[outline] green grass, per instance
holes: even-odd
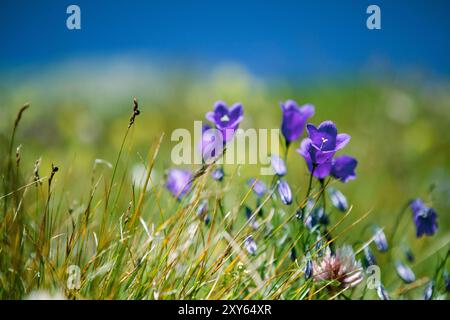
[[[381,280],[391,297],[397,299],[420,299],[426,284],[433,278],[436,282],[433,298],[448,298],[444,288],[443,271],[448,270],[450,169],[449,147],[450,97],[441,90],[439,95],[416,86],[364,82],[360,83],[309,86],[272,85],[262,89],[251,83],[229,91],[207,83],[181,83],[175,96],[158,99],[147,97],[139,98],[142,112],[130,127],[128,119],[133,108],[131,101],[121,101],[104,114],[98,113],[95,105],[87,106],[80,99],[60,97],[36,100],[18,117],[18,108],[9,105],[2,108],[1,141],[0,292],[1,299],[21,299],[38,290],[61,293],[72,299],[377,299],[376,290],[366,289],[366,279],[355,289],[339,290],[332,284],[304,278],[305,254],[309,253],[313,260],[319,259],[318,251],[331,241],[338,247],[349,243],[361,260],[363,246],[371,245],[381,270]],[[213,181],[208,174],[216,166],[191,166],[191,170],[197,172],[190,195],[177,202],[164,188],[165,170],[170,167],[171,131],[179,127],[193,128],[191,123],[212,108],[213,100],[242,101],[245,109],[244,127],[277,128],[281,118],[278,101],[289,98],[315,104],[317,112],[311,121],[317,124],[328,119],[335,121],[340,131],[352,134],[352,140],[345,152],[358,158],[357,179],[347,184],[330,183],[345,194],[352,206],[343,214],[329,204],[326,208],[331,220],[328,228],[320,227],[321,236],[319,240],[296,217],[296,212],[304,207],[309,177],[303,159],[291,148],[288,159],[288,180],[297,199],[291,206],[284,205],[270,193],[258,202],[246,180],[257,176],[258,166],[225,166],[226,177],[222,183]],[[416,239],[410,211],[403,216],[388,252],[380,253],[373,249],[371,224],[381,225],[390,240],[398,213],[407,201],[419,195],[435,207],[439,215],[439,232],[432,237]],[[398,260],[405,261],[405,247],[411,248],[416,260],[410,264],[416,275],[416,281],[405,285],[395,274],[394,263]],[[81,268],[80,289],[70,289],[68,269],[72,264]],[[199,203],[207,199],[211,221],[208,225],[195,214]],[[147,167],[141,179],[145,185],[132,184],[132,169],[137,163]],[[258,246],[256,255],[250,255],[243,247],[244,240],[251,233]],[[245,217],[245,206],[250,207],[259,224],[257,231],[252,229]],[[323,201],[320,184],[314,182],[311,193],[317,206]],[[297,259],[291,260],[292,247],[296,249]],[[261,177],[269,185],[273,177]],[[14,104],[13,98],[4,104]]]

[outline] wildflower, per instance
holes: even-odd
[[[333,159],[331,165],[331,175],[335,178],[345,183],[356,178],[355,169],[358,163],[356,159],[352,157],[346,155],[342,155]]]
[[[309,170],[317,178],[322,179],[326,177],[331,173],[332,167],[332,159],[335,153],[346,145],[350,141],[350,136],[344,133],[338,134],[335,124],[331,121],[325,121],[320,124],[318,128],[311,124],[307,125],[309,137],[302,140],[300,147],[297,152],[304,157]]]
[[[271,165],[276,175],[280,176],[280,177],[285,175],[287,171],[285,163],[278,155],[273,154],[272,156],[271,154]]]
[[[372,265],[376,265],[376,259],[374,255],[370,249],[368,245],[366,248],[365,246],[363,253],[364,251],[364,259],[363,261],[366,268]]]
[[[257,250],[257,246],[256,243],[251,235],[244,240],[244,247],[250,255],[255,255]]]
[[[426,286],[423,295],[424,300],[431,300],[433,295],[434,289],[434,282],[432,279]]]
[[[388,243],[384,232],[381,228],[377,227],[375,227],[374,234],[374,241],[375,245],[380,252],[386,252],[388,249]]]
[[[400,262],[397,262],[395,265],[397,274],[403,281],[407,283],[411,283],[415,281],[415,275],[413,271],[406,265]]]
[[[166,188],[172,193],[172,195],[180,200],[189,190],[191,186],[190,180],[192,176],[191,171],[174,168],[169,170],[166,184]]]
[[[338,190],[334,188],[329,188],[328,191],[329,196],[332,203],[334,207],[335,207],[341,211],[344,212],[348,210],[348,205],[346,197]]]
[[[255,193],[259,198],[263,196],[267,191],[266,185],[261,181],[260,180],[256,180],[252,178],[253,179],[248,180],[247,184],[251,187],[252,186],[253,186],[253,190]]]
[[[432,235],[436,232],[438,227],[437,220],[437,216],[436,211],[432,208],[427,207],[422,201],[421,199],[416,199],[410,202],[410,206],[413,212],[413,219],[416,226],[416,236],[420,237],[424,234],[428,236]]]
[[[380,282],[380,284],[377,288],[377,294],[381,301],[382,300],[390,300],[390,297],[388,293],[385,289],[383,285]]]
[[[313,276],[316,281],[324,281],[335,282],[340,289],[355,287],[357,285],[363,280],[363,275],[361,266],[359,261],[356,262],[354,252],[350,246],[345,246],[341,248],[338,248],[335,254],[333,254],[329,251],[318,261],[314,262],[313,267]]]
[[[320,224],[324,225],[328,225],[329,223],[329,219],[324,210],[322,206],[320,206],[312,209],[306,217],[305,220],[305,226],[310,230],[311,230],[316,226]]]
[[[303,132],[305,127],[306,121],[314,115],[315,110],[314,106],[307,104],[299,107],[296,102],[292,100],[289,100],[284,103],[281,103],[281,107],[283,114],[282,122],[281,126],[281,130],[286,142],[286,145],[288,145],[299,138]]]
[[[278,184],[278,190],[281,200],[285,205],[289,205],[291,204],[293,199],[292,196],[292,192],[288,184],[285,180],[280,180]]]
[[[219,130],[212,128],[208,125],[204,125],[202,129],[202,137],[201,141],[199,145],[200,153],[201,151],[203,161],[208,162],[206,161],[212,160],[221,155],[223,151],[223,139],[221,134]]]
[[[222,168],[220,167],[211,172],[211,175],[214,180],[218,181],[222,181],[224,176],[224,172]]]
[[[307,280],[311,278],[313,274],[313,263],[309,255],[308,255],[305,262],[304,273],[305,280]]]
[[[239,124],[243,119],[243,106],[239,103],[235,104],[229,109],[225,103],[221,101],[216,102],[214,107],[214,111],[206,113],[206,119],[210,121],[215,124],[216,128],[221,131],[224,143],[230,141],[233,137],[236,129],[238,128]]]
[[[205,219],[207,215],[208,211],[208,202],[207,200],[203,200],[198,206],[196,212],[197,216],[201,219]]]

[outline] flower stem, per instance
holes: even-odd
[[[314,165],[313,164],[312,169],[309,180],[308,189],[306,196],[306,202],[309,198],[312,187],[312,182],[315,169],[316,166]]]
[[[393,241],[399,226],[404,213],[409,206],[409,201],[407,201],[397,215],[397,218],[394,225],[389,241],[391,243],[393,243]]]

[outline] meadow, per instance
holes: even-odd
[[[447,81],[410,77],[399,78],[388,75],[339,79],[264,81],[236,67],[227,67],[204,75],[173,73],[164,77],[118,78],[107,73],[103,77],[81,73],[64,77],[36,75],[2,84],[0,88],[0,153],[1,174],[0,213],[0,299],[49,298],[92,299],[448,299],[449,279],[450,203],[450,93]],[[192,130],[194,120],[206,121],[205,116],[220,99],[230,106],[237,102],[243,105],[243,117],[238,122],[239,128],[280,128],[284,116],[279,104],[294,99],[299,105],[312,104],[316,112],[306,120],[319,131],[321,122],[332,121],[340,132],[352,137],[345,146],[333,145],[333,170],[318,178],[319,162],[308,169],[305,159],[338,137],[319,136],[324,144],[302,156],[297,150],[305,138],[314,142],[314,127],[304,127],[280,158],[286,169],[269,176],[259,176],[259,165],[219,165],[215,163],[177,167],[171,162],[171,132],[179,127]],[[341,172],[335,163],[341,154],[351,155],[357,162],[355,173]],[[286,135],[279,137],[284,146]]]

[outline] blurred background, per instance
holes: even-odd
[[[139,164],[163,131],[166,135],[155,171],[156,180],[163,177],[164,170],[171,166],[170,151],[174,144],[169,139],[172,130],[179,127],[193,130],[193,120],[201,120],[216,100],[244,103],[245,115],[241,128],[278,128],[281,121],[280,101],[295,99],[299,104],[313,103],[317,114],[310,120],[316,124],[329,119],[335,121],[340,131],[349,133],[353,138],[344,152],[359,159],[356,180],[339,187],[354,206],[355,217],[372,209],[370,221],[389,228],[401,206],[412,197],[423,197],[439,214],[438,242],[428,239],[412,240],[411,246],[432,251],[449,242],[450,178],[450,59],[450,3],[446,1],[367,1],[363,0],[321,1],[126,1],[21,1],[3,0],[0,5],[0,126],[3,153],[18,109],[26,102],[32,103],[21,124],[17,139],[22,145],[23,167],[32,174],[34,161],[41,156],[45,172],[53,161],[61,167],[62,175],[70,173],[70,193],[74,198],[86,191],[94,160],[98,158],[114,163],[132,108],[132,97],[138,97],[142,111],[133,132],[129,164]],[[305,192],[307,179],[304,161],[292,148],[289,157],[289,181],[296,189]],[[81,30],[68,30],[66,7],[75,3],[81,8]],[[366,9],[371,3],[381,7],[381,30],[368,30]],[[258,167],[248,165],[240,171],[242,181],[259,174]],[[409,223],[402,231],[402,237],[414,239],[414,227]]]

